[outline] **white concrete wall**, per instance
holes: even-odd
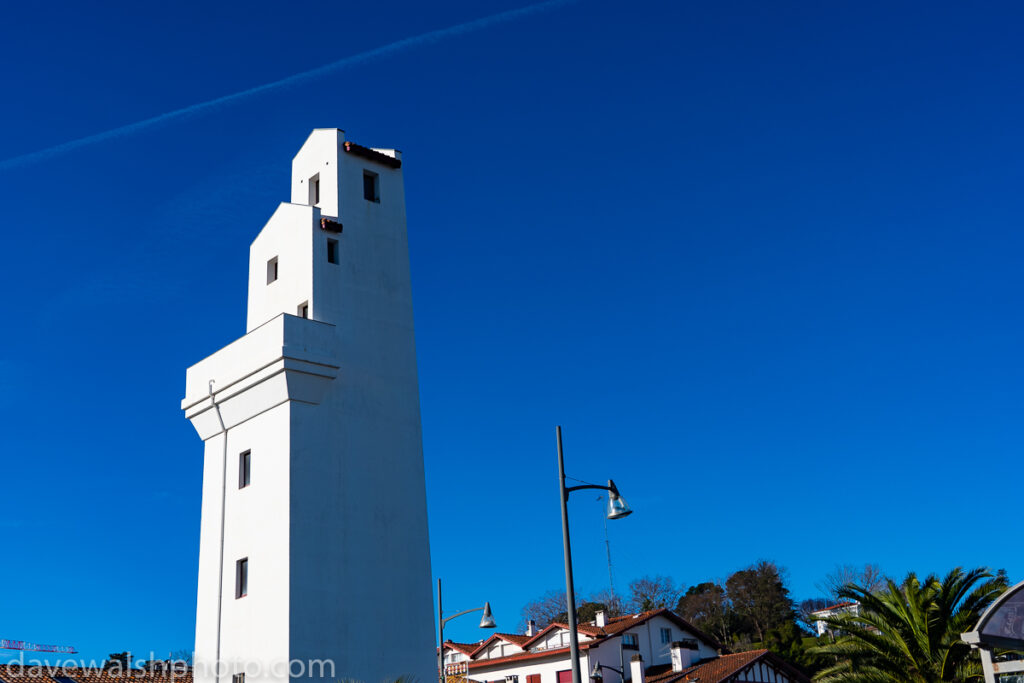
[[[283,653],[291,660],[332,660],[335,666],[324,677],[373,683],[402,676],[430,682],[435,676],[433,606],[410,277],[401,171],[340,151],[341,131],[315,131],[294,160],[293,204],[282,204],[250,247],[248,336],[190,369],[183,407],[207,442],[208,464],[205,471],[196,652],[206,661],[216,649],[216,591],[219,550],[220,438],[211,426],[214,413],[204,390],[208,376],[224,389],[224,413],[230,406],[221,659],[264,662]],[[330,216],[333,186],[344,225],[342,234],[325,234],[319,227],[320,208],[302,205],[309,199],[303,179],[320,172],[322,213]],[[252,486],[237,490],[237,456],[253,443]],[[234,600],[234,561],[249,556],[249,595]],[[381,202],[367,202],[362,195],[363,168],[379,173]],[[339,265],[326,261],[326,237],[339,239]],[[266,260],[278,256],[278,280],[266,284]],[[291,318],[305,300],[310,302],[312,322]],[[197,683],[213,683],[197,671]]]
[[[321,232],[318,225],[320,217],[318,210],[310,206],[282,203],[250,246],[247,333],[283,313],[297,315],[299,305],[305,302],[313,303],[313,238]],[[267,283],[267,263],[273,258],[278,258],[278,280]]]
[[[338,167],[337,163],[345,138],[343,130],[329,129],[314,129],[292,161],[291,204],[307,204],[309,200],[309,181],[314,176],[319,175],[320,185],[320,201],[317,205],[325,216],[335,218],[339,216],[338,207]]]
[[[510,663],[503,666],[499,665],[492,667],[471,667],[469,671],[469,678],[475,681],[504,683],[506,677],[513,675],[520,677],[518,683],[527,683],[527,675],[537,674],[541,675],[541,683],[557,683],[557,672],[571,669],[570,658],[566,655],[547,658],[539,658]],[[582,676],[586,679],[589,663],[587,651],[583,651],[580,658]]]

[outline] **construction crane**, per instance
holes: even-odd
[[[0,639],[0,649],[50,653],[71,654],[76,654],[77,652],[74,647],[70,646],[50,645],[39,644],[18,640],[14,640]]]

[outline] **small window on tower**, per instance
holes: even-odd
[[[305,303],[300,304],[298,308],[298,316],[302,318],[309,319],[309,306],[308,302],[303,302]]]
[[[338,251],[338,240],[329,238],[327,240],[327,259],[329,263],[335,264],[339,264]]]
[[[309,179],[309,204],[314,205],[319,204],[320,198],[320,185],[319,174],[318,174]]]
[[[363,176],[364,186],[364,198],[369,201],[376,202],[380,202],[379,189],[379,178],[378,174],[364,170]]]
[[[235,595],[236,599],[244,597],[247,595],[248,558],[244,558],[236,561],[236,588]]]
[[[232,683],[245,683],[245,673],[239,673],[232,676]]]
[[[268,285],[278,279],[278,257],[275,256],[267,262],[267,283]]]
[[[244,488],[250,485],[251,477],[251,451],[248,450],[241,453],[239,459],[239,489]]]

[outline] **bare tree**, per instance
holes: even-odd
[[[861,567],[849,564],[836,566],[832,573],[826,576],[822,583],[816,586],[821,592],[827,595],[832,603],[840,602],[839,592],[848,585],[852,585],[862,588],[871,594],[883,587],[885,583],[885,578],[877,564],[867,563]]]
[[[542,629],[560,616],[566,614],[567,601],[565,590],[550,590],[538,598],[526,604],[521,611],[521,617],[520,630],[525,630],[528,622],[532,620]]]
[[[599,603],[605,605],[607,616],[612,617],[624,614],[625,608],[623,597],[619,593],[614,593],[609,589],[605,589],[591,595],[587,600],[588,602]]]
[[[632,611],[641,612],[663,608],[675,608],[681,592],[670,577],[660,576],[644,576],[631,582],[629,586],[630,596],[627,604]]]

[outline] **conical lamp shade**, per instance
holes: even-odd
[[[488,601],[485,605],[482,617],[479,626],[481,628],[496,628],[496,624],[492,614],[489,602]]]
[[[622,518],[632,514],[632,510],[627,504],[622,497],[612,491],[609,496],[607,518],[613,520]]]

